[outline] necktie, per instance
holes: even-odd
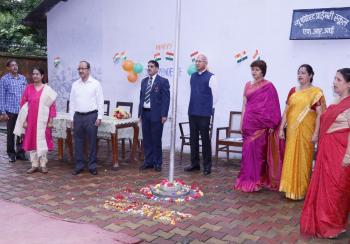
[[[145,94],[145,103],[149,103],[150,101],[150,97],[152,85],[152,77],[150,77],[148,82]]]

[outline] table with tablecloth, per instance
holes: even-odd
[[[113,117],[108,116],[104,116],[102,119],[101,124],[98,128],[98,138],[111,139],[112,147],[112,157],[113,167],[119,167],[118,156],[118,138],[132,138],[133,142],[129,159],[130,163],[135,161],[136,152],[138,143],[139,135],[139,126],[140,120],[137,118],[121,119],[117,119]],[[69,152],[71,159],[73,159],[73,152],[72,133],[70,117],[69,113],[61,113],[59,112],[53,121],[53,136],[58,139],[58,158],[61,160],[63,157],[63,144],[64,140],[66,140]]]

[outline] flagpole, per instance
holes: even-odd
[[[174,53],[174,75],[172,89],[173,93],[172,102],[172,109],[171,132],[170,151],[169,174],[169,182],[173,183],[174,177],[175,152],[176,130],[176,125],[177,103],[178,80],[179,54],[180,31],[181,22],[181,0],[176,0],[176,7],[175,30],[175,40],[174,44],[175,48]]]

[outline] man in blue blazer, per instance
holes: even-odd
[[[139,119],[141,117],[144,148],[145,160],[143,165],[140,168],[140,170],[153,169],[159,173],[162,169],[162,138],[163,126],[167,119],[170,101],[170,86],[168,80],[158,75],[159,65],[157,61],[152,60],[148,62],[148,76],[142,80],[140,94],[140,100],[138,112]]]

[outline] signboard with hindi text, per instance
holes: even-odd
[[[312,9],[302,9],[294,10],[292,20],[290,36],[290,40],[306,40],[329,39],[350,39],[350,7],[346,7],[342,8],[334,8]]]

